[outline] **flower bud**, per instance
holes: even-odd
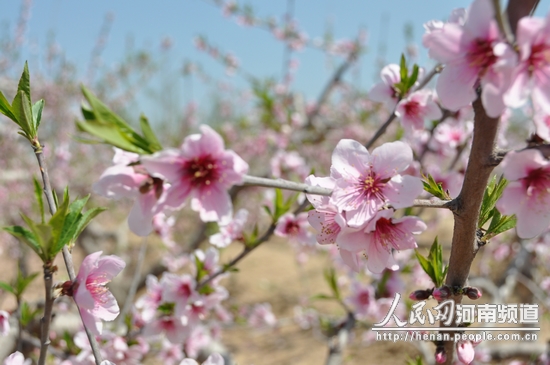
[[[434,298],[435,299],[440,302],[450,297],[451,293],[451,292],[450,288],[446,286],[442,286],[442,287],[434,289],[432,295]]]
[[[464,288],[465,295],[470,299],[472,300],[476,300],[482,297],[482,293],[478,288],[472,287],[468,287]]]
[[[440,352],[436,352],[435,357],[435,359],[436,363],[441,364],[445,363],[446,361],[446,355],[444,350]]]
[[[433,291],[429,289],[427,290],[417,290],[411,293],[409,296],[410,299],[413,300],[419,301],[428,299],[432,292]]]
[[[459,341],[456,346],[457,356],[458,360],[467,365],[469,365],[473,360],[475,356],[475,351],[473,346],[471,342],[469,341]]]

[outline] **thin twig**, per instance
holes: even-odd
[[[350,52],[347,58],[338,68],[325,86],[318,99],[313,110],[308,116],[306,126],[311,128],[314,124],[314,122],[320,112],[321,108],[326,102],[331,93],[334,88],[341,80],[343,75],[356,60],[360,49],[359,42],[357,40],[354,50]]]
[[[52,216],[56,213],[57,209],[55,202],[46,164],[43,153],[43,148],[37,140],[33,146],[42,177],[44,192],[49,208],[49,210]],[[91,348],[95,359],[96,365],[100,365],[102,361],[102,357],[95,337],[88,328],[84,324],[84,328],[90,343]],[[67,246],[63,246],[62,253],[65,264],[70,280],[74,282],[76,278],[72,257]],[[49,345],[49,338],[42,338],[41,355],[44,349],[46,352]],[[46,318],[47,309],[45,307],[45,314],[43,318],[43,326],[50,326],[45,322],[51,322],[51,316]],[[45,305],[49,304],[47,299]],[[48,332],[44,335],[48,336]],[[38,364],[43,365],[44,362]],[[53,301],[51,303],[53,307]]]
[[[368,150],[385,132],[388,127],[396,117],[395,107],[392,113],[384,123],[376,132],[374,136],[364,145]],[[414,92],[419,90],[426,86],[433,77],[442,70],[443,66],[441,64],[437,64],[419,83],[417,86],[412,88],[410,92]]]
[[[45,300],[44,307],[44,314],[41,320],[41,342],[39,359],[38,364],[41,365],[45,364],[48,350],[50,343],[49,335],[49,331],[53,310],[54,299],[52,295],[53,280],[52,263],[45,263],[43,267],[44,271]]]
[[[243,179],[243,185],[253,185],[258,186],[278,188],[288,190],[303,192],[303,193],[330,196],[333,190],[324,188],[317,186],[313,186],[306,184],[302,183],[298,183],[286,180],[280,179],[272,179],[245,175]]]
[[[134,270],[134,275],[127,295],[125,301],[125,303],[119,315],[115,324],[115,327],[118,328],[123,324],[124,318],[131,309],[133,305],[133,301],[140,283],[141,275],[142,270],[144,261],[146,256],[147,246],[147,237],[144,237],[142,241],[136,262],[136,266]]]
[[[221,275],[228,271],[249,254],[255,249],[268,240],[273,234],[275,230],[277,221],[272,223],[266,232],[252,244],[246,246],[242,252],[227,264],[211,275],[197,285],[196,290],[198,290],[209,283],[216,278]],[[308,200],[306,199],[302,203],[292,214],[297,214],[303,211],[309,204]]]
[[[325,363],[327,365],[339,365],[342,363],[343,353],[344,348],[347,346],[352,331],[355,326],[356,321],[353,313],[348,311],[347,317],[345,322],[333,339],[329,345],[329,351],[327,359]]]
[[[501,33],[505,38],[508,44],[513,45],[514,43],[514,36],[510,28],[510,25],[508,21],[505,17],[501,9],[500,4],[500,0],[492,0],[493,5],[495,13],[495,19],[498,25],[499,29]]]

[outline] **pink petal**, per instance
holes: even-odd
[[[355,252],[353,252],[340,248],[339,252],[342,259],[344,263],[354,271],[357,272],[361,272],[361,268],[358,256]]]
[[[384,178],[388,178],[406,169],[413,161],[413,155],[411,147],[406,143],[399,141],[386,143],[374,149],[372,153],[372,161],[373,169],[377,175]]]
[[[154,208],[157,202],[156,198],[153,191],[146,194],[140,194],[138,198],[135,200],[128,217],[128,225],[131,231],[137,235],[144,237],[150,234],[153,229],[153,216],[158,212]]]
[[[224,142],[220,135],[207,125],[201,125],[200,128],[202,133],[190,135],[186,137],[181,147],[182,152],[186,158],[193,158],[195,157],[209,154],[214,156],[218,155],[224,151]]]
[[[168,149],[156,153],[150,156],[142,156],[141,162],[144,167],[152,176],[168,180],[168,181],[173,183],[179,181],[181,178],[181,171],[184,160],[179,150],[173,149]]]
[[[214,186],[210,189],[201,191],[192,198],[191,206],[194,211],[199,211],[201,220],[205,222],[217,221],[221,225],[227,224],[231,221],[232,211],[232,204],[231,199],[227,191],[218,189],[218,187]]]
[[[425,36],[424,42],[429,48],[429,56],[440,62],[445,63],[455,61],[461,53],[460,41],[463,33],[462,27],[457,24],[448,24],[450,23],[444,25],[443,29],[434,31]]]
[[[331,176],[335,179],[342,177],[345,179],[356,179],[362,175],[357,169],[368,163],[370,156],[366,148],[357,141],[349,139],[341,139],[339,142],[333,152],[332,157]]]
[[[468,10],[466,23],[464,24],[464,28],[468,31],[473,38],[487,38],[489,34],[489,27],[492,22],[494,22],[494,10],[493,6],[489,0],[476,0],[471,5]]]
[[[478,70],[469,67],[459,61],[455,64],[447,64],[438,78],[436,88],[438,96],[443,106],[453,111],[456,111],[462,107],[470,104],[477,97],[473,87],[478,77]]]
[[[510,181],[518,180],[528,176],[529,172],[536,169],[550,165],[549,161],[545,159],[539,151],[533,149],[530,149],[519,152],[513,151],[508,152],[502,162],[503,173],[505,178]]]
[[[412,206],[414,201],[423,191],[423,185],[421,179],[410,175],[399,175],[393,177],[386,186],[384,193],[387,198],[389,203],[396,209]]]

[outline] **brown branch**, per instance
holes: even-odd
[[[517,26],[518,21],[523,17],[527,16],[533,13],[537,6],[540,0],[509,0],[507,7],[506,12],[510,28],[513,34],[516,34]]]
[[[341,80],[344,74],[355,61],[357,58],[360,49],[359,45],[359,41],[357,41],[355,49],[349,53],[348,57],[338,68],[325,86],[318,99],[314,109],[309,114],[307,120],[306,127],[312,127],[314,123],[320,112],[321,108],[326,102],[331,93],[334,88]]]

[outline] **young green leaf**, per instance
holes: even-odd
[[[442,184],[435,181],[435,180],[429,173],[426,177],[426,175],[422,174],[423,179],[422,182],[424,186],[424,190],[429,193],[438,198],[444,200],[451,200],[451,198],[448,192],[443,190]]]
[[[9,118],[16,123],[19,124],[19,123],[15,114],[13,113],[11,104],[9,103],[2,92],[0,90],[0,113],[4,114],[5,116]]]
[[[150,146],[155,152],[158,151],[162,150],[162,147],[158,139],[150,126],[148,119],[142,114],[140,117],[140,125],[143,135],[147,141],[148,141]]]
[[[45,104],[45,100],[41,99],[32,106],[33,126],[34,130],[37,131],[41,121],[42,113]]]
[[[9,227],[5,227],[2,229],[15,237],[20,239],[26,244],[45,262],[45,257],[43,252],[42,247],[39,243],[37,237],[30,231],[23,227],[19,226],[13,226]]]
[[[39,213],[41,217],[41,223],[44,223],[45,221],[44,203],[43,200],[43,191],[42,186],[38,180],[34,177],[33,177],[35,197],[38,203]]]

